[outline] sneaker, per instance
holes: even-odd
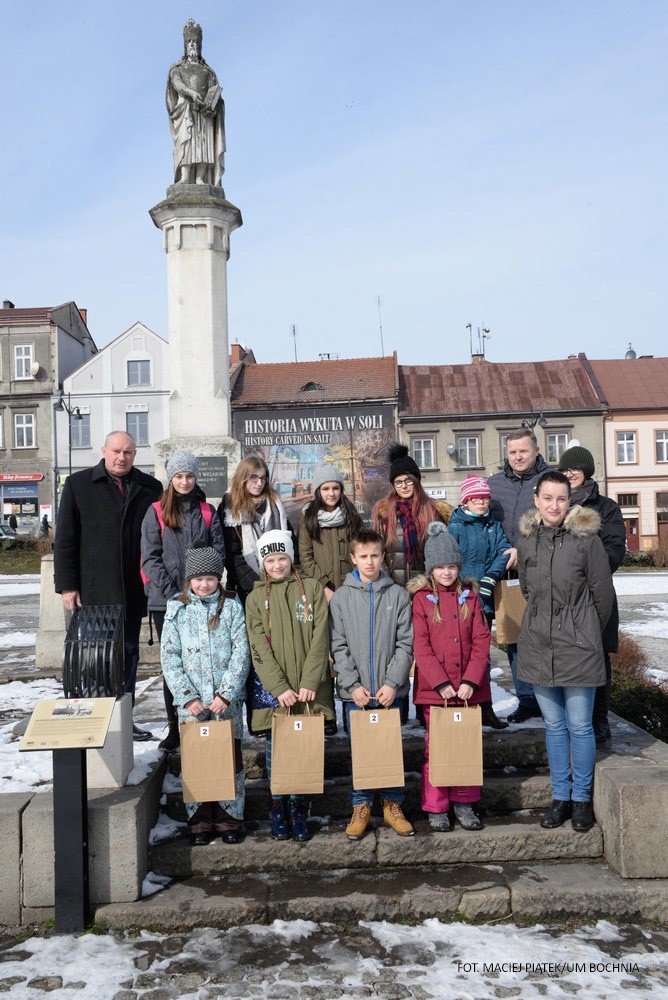
[[[540,820],[541,827],[548,829],[553,829],[562,826],[565,821],[571,816],[571,804],[570,800],[556,800],[556,798]]]
[[[578,832],[585,832],[592,828],[595,821],[593,813],[593,807],[591,802],[572,801],[572,829]]]
[[[521,705],[507,717],[508,722],[518,724],[526,721],[532,718],[541,718],[541,713],[538,708],[534,709]]]
[[[180,736],[178,726],[171,726],[170,724],[167,736],[159,743],[159,749],[169,754],[178,751],[180,747]]]
[[[482,829],[482,822],[469,803],[454,802],[453,805],[454,813],[456,818],[464,830],[471,831]]]
[[[290,835],[290,831],[287,820],[285,815],[284,804],[282,800],[273,800],[269,816],[271,824],[271,834],[272,838],[279,841],[283,841],[289,839]]]
[[[435,832],[449,832],[453,829],[448,811],[445,812],[428,814],[428,821],[430,829]]]
[[[310,839],[311,835],[307,823],[307,815],[305,803],[300,801],[291,801],[290,806],[290,830],[292,839],[298,842],[304,842]]]
[[[365,803],[354,807],[351,819],[345,831],[346,836],[351,840],[356,841],[362,840],[370,823],[371,815],[371,808],[369,804]]]
[[[401,806],[398,802],[390,800],[383,800],[383,815],[385,824],[390,827],[400,836],[413,836],[415,832],[414,828],[404,815]]]

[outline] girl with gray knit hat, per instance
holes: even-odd
[[[226,596],[221,586],[224,559],[214,547],[201,543],[186,551],[186,585],[181,595],[168,601],[162,630],[161,661],[165,679],[173,696],[181,724],[212,719],[233,719],[236,745],[235,759],[241,761],[241,743],[243,732],[243,702],[250,661],[243,609],[239,601]],[[235,844],[242,840],[245,797],[245,773],[239,769],[235,779],[235,798],[228,801],[186,803],[192,845],[206,845],[219,833],[224,843]]]
[[[207,503],[205,495],[197,484],[199,465],[197,459],[190,451],[176,450],[168,459],[166,465],[168,485],[160,500],[149,507],[142,523],[141,540],[142,574],[148,599],[148,609],[161,639],[167,601],[181,590],[186,570],[186,551],[196,543],[208,544],[224,559],[223,531],[215,509]],[[160,744],[160,748],[169,753],[179,749],[179,736],[177,716],[169,687],[164,683],[164,695],[169,729],[167,735]]]
[[[353,569],[350,559],[350,541],[362,525],[361,518],[354,504],[345,496],[343,476],[334,464],[325,462],[316,469],[313,482],[313,500],[304,508],[299,525],[298,537],[301,566],[304,574],[318,580],[324,588],[328,602],[335,591]]]
[[[490,647],[490,632],[474,584],[461,579],[462,556],[457,542],[441,521],[428,524],[424,551],[426,574],[409,582],[407,589],[414,595],[412,608],[414,632],[415,674],[413,692],[414,703],[423,707],[427,732],[424,764],[422,768],[421,797],[422,809],[427,813],[431,829],[439,833],[452,830],[450,807],[464,830],[479,830],[483,825],[472,807],[480,798],[480,786],[445,787],[432,785],[429,775],[430,708],[436,706],[482,704],[491,700],[487,669]]]

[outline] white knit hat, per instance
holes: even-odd
[[[257,544],[259,561],[262,567],[265,559],[269,556],[276,554],[283,554],[288,556],[294,565],[294,548],[291,535],[288,531],[278,529],[274,529],[264,533],[259,539]]]

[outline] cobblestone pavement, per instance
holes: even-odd
[[[11,948],[0,940],[0,991],[27,1000],[49,994],[60,1000],[88,995],[98,1000],[115,1000],[237,997],[260,998],[330,998],[377,997],[393,1000],[405,998],[527,998],[577,996],[592,998],[665,996],[668,989],[668,932],[630,927],[617,928],[603,920],[593,927],[567,932],[559,928],[473,927],[430,920],[417,927],[379,923],[361,924],[345,932],[303,921],[279,922],[270,927],[253,926],[222,931],[203,929],[186,934],[156,935],[145,933],[134,939],[111,934],[100,937],[30,939]],[[65,950],[81,958],[65,961]]]

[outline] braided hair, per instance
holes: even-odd
[[[461,577],[457,577],[457,589],[456,591],[460,608],[460,620],[463,621],[469,618],[470,613],[464,591],[465,589]],[[432,619],[435,624],[443,623],[440,613],[440,605],[437,584],[432,572],[428,579],[432,590],[434,607]],[[468,588],[466,592],[467,596],[471,588]]]
[[[265,569],[265,595],[264,608],[266,612],[267,618],[266,635],[267,639],[271,644],[271,623],[270,600],[270,593],[271,581]],[[297,584],[298,584],[303,602],[306,603],[307,598],[304,585],[296,568],[293,565],[291,575],[293,575]],[[287,579],[289,583],[289,577]]]

